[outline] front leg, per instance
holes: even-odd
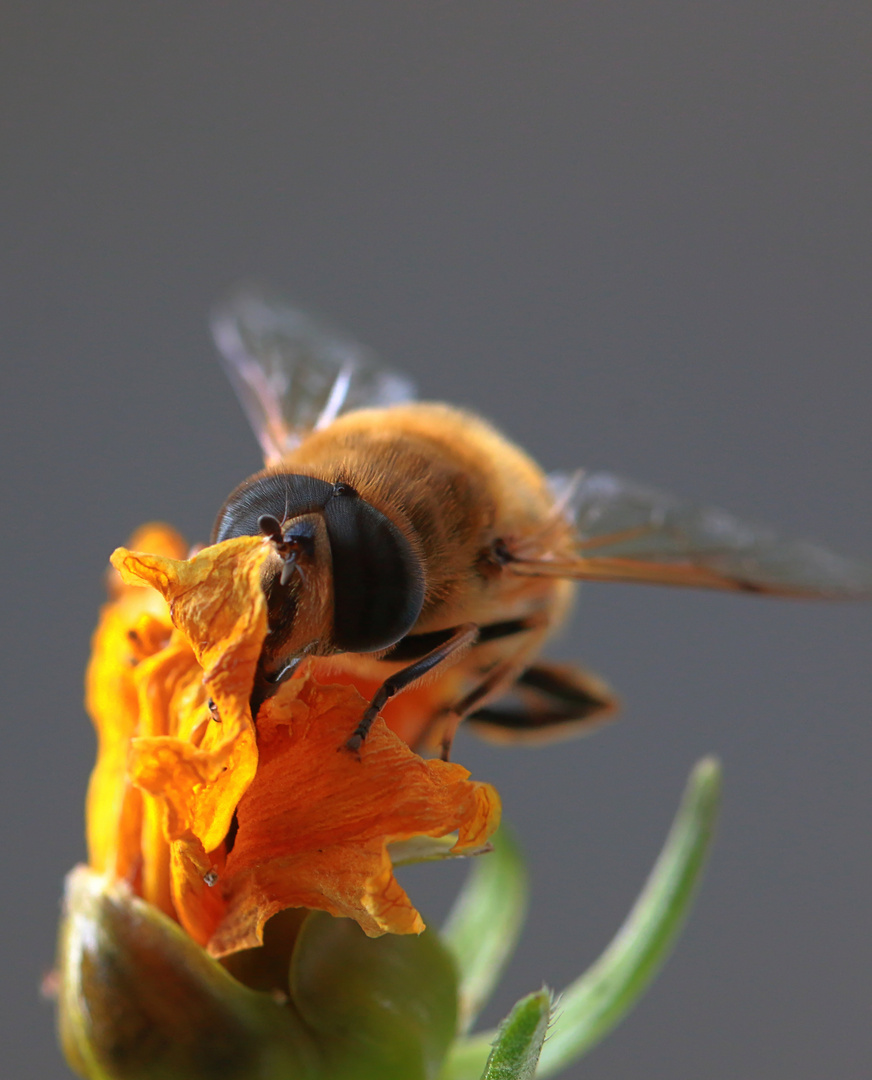
[[[346,748],[353,751],[358,751],[378,714],[390,698],[430,672],[441,664],[459,659],[459,655],[474,644],[479,639],[479,626],[473,622],[459,625],[447,640],[413,663],[390,676],[376,692],[357,727],[345,744]]]

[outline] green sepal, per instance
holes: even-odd
[[[291,960],[290,983],[291,1000],[314,1034],[325,1056],[325,1075],[334,1080],[428,1080],[436,1076],[455,1034],[457,1019],[457,982],[452,959],[435,934],[427,930],[420,935],[388,935],[369,939],[355,922],[312,911],[302,926]]]
[[[692,905],[711,844],[720,801],[721,779],[720,765],[710,757],[698,762],[689,778],[685,791],[665,844],[638,899],[614,939],[595,964],[559,996],[559,1012],[540,1063],[541,1078],[556,1073],[587,1052],[609,1032],[635,1004],[667,958]]]
[[[271,996],[242,986],[169,918],[136,896],[127,885],[79,866],[68,876],[58,949],[58,1020],[61,1043],[71,1068],[90,1080],[313,1080],[321,1075],[317,1049],[292,1008]]]
[[[557,998],[554,1020],[540,1058],[538,1075],[544,1078],[566,1067],[594,1047],[636,1003],[669,953],[689,910],[710,848],[720,797],[720,767],[713,758],[702,759],[692,771],[680,806],[664,846],[641,893],[615,938],[596,962]],[[492,1031],[456,1040],[439,1080],[478,1080],[496,1034]]]
[[[534,1077],[551,1015],[552,1001],[550,992],[544,989],[526,997],[517,1003],[501,1026],[480,1080],[530,1080]]]
[[[523,924],[528,902],[528,878],[519,847],[504,824],[493,839],[494,851],[477,858],[441,932],[442,939],[454,958],[459,974],[458,997],[458,1032],[467,1032],[490,997],[515,949]]]

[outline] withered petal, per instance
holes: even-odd
[[[92,653],[86,676],[86,707],[92,719],[98,738],[97,760],[89,784],[86,811],[90,866],[101,872],[110,871],[122,879],[133,880],[141,863],[141,837],[143,825],[142,795],[130,782],[127,767],[130,740],[139,730],[138,665],[166,645],[172,630],[167,604],[158,594],[126,586],[114,572],[110,590],[115,598],[104,606],[92,642]],[[151,525],[139,530],[135,537],[153,550],[182,554],[186,548],[179,535],[165,526]]]
[[[393,874],[386,845],[412,837],[458,835],[453,854],[479,849],[499,824],[499,798],[489,785],[470,781],[468,771],[457,764],[422,760],[378,719],[358,755],[344,746],[367,704],[352,686],[321,686],[309,677],[293,678],[262,710],[258,720],[260,759],[257,775],[238,806],[239,829],[218,886],[228,906],[208,945],[216,956],[259,943],[266,919],[285,907],[312,907],[356,919],[368,935],[421,932],[424,923]]]
[[[257,766],[257,743],[248,703],[262,644],[267,631],[266,600],[260,585],[260,570],[270,551],[262,538],[242,537],[206,548],[187,561],[117,550],[111,560],[126,583],[151,585],[169,602],[172,621],[189,644],[203,673],[202,682],[217,706],[221,721],[208,723],[200,740],[191,741],[190,735],[199,725],[189,719],[186,731],[133,739],[130,755],[131,777],[142,789],[163,800],[166,810],[165,826],[168,838],[174,840],[188,833],[196,837],[207,852],[218,847],[226,834],[238,802],[254,776]]]
[[[359,754],[347,750],[346,743],[367,704],[354,685],[321,685],[311,676],[296,676],[262,707],[255,730],[248,704],[268,622],[260,572],[271,548],[262,537],[242,537],[206,548],[187,560],[176,558],[181,542],[167,540],[162,551],[149,555],[120,548],[111,558],[121,581],[92,661],[91,703],[104,748],[92,781],[95,823],[92,862],[103,870],[119,843],[128,851],[127,870],[142,861],[138,887],[148,899],[173,912],[192,937],[218,956],[259,944],[266,920],[287,907],[315,908],[355,919],[368,935],[420,933],[425,924],[394,876],[388,846],[419,837],[454,838],[452,854],[479,851],[499,824],[499,796],[489,785],[470,781],[467,769],[440,761],[424,761],[378,718]],[[131,617],[157,620],[131,635]],[[206,697],[214,698],[218,719],[210,717]],[[130,587],[149,584],[158,594]],[[423,698],[420,711],[431,715]],[[233,823],[233,843],[226,842]]]

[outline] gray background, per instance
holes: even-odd
[[[2,414],[4,514],[2,972],[3,1075],[24,1079],[66,1076],[36,985],[50,962],[62,875],[83,853],[81,807],[94,741],[80,704],[82,676],[108,554],[139,523],[158,516],[202,540],[227,490],[259,464],[256,448],[213,356],[204,321],[211,300],[237,279],[255,274],[325,313],[417,378],[424,394],[480,409],[550,467],[603,466],[819,539],[851,554],[872,553],[870,430],[870,8],[867,2],[603,3],[213,3],[6,3],[2,16]],[[493,749],[462,737],[455,757],[497,784],[527,848],[535,880],[534,906],[522,947],[490,1018],[544,980],[559,988],[599,953],[631,903],[660,845],[690,764],[708,750],[724,758],[727,790],[718,844],[696,911],[671,963],[633,1016],[571,1075],[595,1078],[866,1078],[872,1061],[869,831],[872,694],[870,607],[764,601],[620,586],[591,586],[554,656],[583,659],[612,680],[627,702],[623,721],[585,742],[531,752]],[[421,907],[442,913],[458,873],[420,867],[410,881]]]

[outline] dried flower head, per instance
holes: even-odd
[[[352,685],[322,685],[306,673],[289,681],[261,707],[256,727],[248,707],[258,658],[267,629],[266,604],[260,585],[260,568],[268,553],[268,540],[248,537],[227,541],[183,559],[180,539],[170,531],[151,526],[131,541],[152,554],[119,549],[111,560],[119,575],[97,631],[88,679],[90,709],[99,733],[100,748],[87,803],[91,867],[130,880],[142,897],[179,920],[191,936],[217,957],[259,944],[266,920],[288,906],[316,909],[355,919],[368,935],[421,932],[425,923],[393,875],[390,848],[417,837],[453,838],[452,854],[481,850],[499,822],[499,799],[491,786],[471,781],[461,765],[419,758],[383,721],[377,722],[358,755],[343,746],[367,703]]]

